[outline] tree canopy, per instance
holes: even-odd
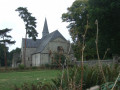
[[[66,10],[68,10],[67,13],[63,13],[62,16],[62,20],[65,22],[69,22],[68,28],[73,41],[73,48],[75,55],[78,59],[80,59],[81,51],[81,44],[83,40],[82,37],[83,33],[84,33],[87,22],[88,19],[88,24],[89,26],[85,41],[86,45],[85,51],[85,55],[86,59],[96,58],[95,38],[96,34],[96,29],[95,20],[97,19],[99,23],[99,39],[98,43],[100,52],[100,56],[102,57],[107,49],[109,48],[110,51],[108,53],[108,59],[110,56],[111,58],[113,54],[120,54],[120,29],[119,31],[120,27],[119,23],[120,21],[120,11],[119,13],[120,7],[120,0],[115,0],[117,1],[111,0],[77,0],[72,4],[73,5]]]
[[[36,18],[32,16],[32,13],[29,13],[26,7],[20,7],[15,10],[19,12],[19,16],[23,19],[24,23],[25,23],[26,35],[28,34],[28,37],[32,37],[33,41],[34,39],[35,41],[38,34],[35,28],[36,28]]]
[[[7,44],[5,43],[10,44],[14,44],[15,42],[16,41],[11,41],[12,36],[11,35],[7,35],[7,33],[8,33],[13,29],[9,29],[8,28],[0,30],[0,36],[1,38],[0,43]]]
[[[99,46],[100,52],[101,54],[105,52],[104,51],[108,48],[110,49],[109,54],[111,57],[113,53],[114,54],[120,54],[120,24],[119,26],[120,18],[120,11],[119,13],[120,7],[120,0],[89,0],[89,13],[91,24],[91,26],[94,30],[95,26],[96,25],[93,25],[95,20],[97,19],[99,22]]]

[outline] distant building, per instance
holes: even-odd
[[[13,68],[18,67],[18,66],[20,63],[20,53],[14,53],[13,56],[12,62],[12,66]]]
[[[62,35],[58,30],[55,31],[51,33],[49,33],[47,22],[46,18],[45,20],[42,34],[42,38],[40,39],[38,39],[35,41],[31,39],[27,39],[26,42],[26,52],[25,63],[27,67],[32,66],[39,66],[45,64],[51,63],[51,59],[52,59],[50,55],[50,53],[58,52],[61,47],[63,49],[63,53],[66,54],[67,54],[69,50],[70,44]],[[22,63],[24,63],[24,56],[25,40],[23,37],[22,42],[21,53]],[[71,48],[70,53],[71,58],[73,57],[72,50]]]

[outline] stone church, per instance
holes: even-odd
[[[27,39],[26,42],[26,55],[25,60],[24,62],[23,55],[24,57],[25,40],[24,38],[22,39],[21,54],[22,63],[26,63],[24,64],[28,67],[33,66],[38,66],[46,64],[50,64],[52,60],[51,56],[50,55],[51,52],[52,54],[59,51],[60,48],[62,48],[64,54],[66,54],[68,53],[69,50],[70,52],[70,56],[72,59],[73,55],[72,49],[70,50],[70,45],[69,41],[67,41],[61,33],[57,30],[53,31],[54,32],[49,33],[48,25],[47,24],[47,20],[45,19],[44,25],[42,33],[42,38],[40,39],[38,39],[35,41],[31,39]]]

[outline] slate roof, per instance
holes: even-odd
[[[29,48],[36,48],[40,45],[41,39],[38,39],[35,41],[31,39],[27,39],[26,42],[26,47]],[[25,46],[25,38],[22,38],[22,45],[24,49]]]
[[[26,47],[29,48],[36,48],[36,51],[33,53],[41,53],[49,42],[59,37],[66,41],[66,40],[58,30],[55,31],[45,36],[40,39],[38,39],[35,41],[31,39],[27,39]],[[24,48],[25,43],[25,39],[22,39],[22,44]]]

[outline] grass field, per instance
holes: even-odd
[[[32,83],[35,83],[40,82],[38,81],[45,82],[46,83],[51,81],[52,78],[53,80],[56,76],[57,78],[57,75],[61,72],[58,70],[41,70],[37,71],[30,71],[16,72],[18,71],[10,72],[0,73],[0,90],[13,90],[14,85],[17,85],[19,87],[25,83],[30,83],[28,84]]]

